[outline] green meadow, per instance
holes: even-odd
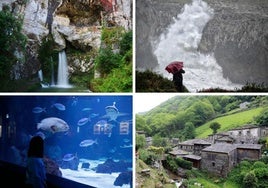
[[[233,114],[220,117],[214,119],[208,122],[201,126],[196,128],[196,137],[199,138],[204,138],[211,134],[212,134],[212,129],[209,127],[212,122],[219,122],[217,123],[221,124],[221,128],[216,132],[223,132],[234,128],[241,127],[247,124],[251,124],[254,123],[254,117],[255,117],[261,113],[261,111],[265,108],[261,107],[258,107],[260,108],[256,108],[240,112],[235,113]]]

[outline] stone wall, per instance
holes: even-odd
[[[201,155],[202,158],[201,163],[201,169],[204,170],[208,171],[210,173],[217,174],[215,175],[226,177],[228,173],[236,163],[236,154],[234,149],[233,151],[228,154],[229,153],[221,153],[205,152],[203,151]]]
[[[248,149],[238,148],[237,151],[237,157],[238,163],[245,159],[254,160],[258,160],[260,158],[261,154],[259,150]]]

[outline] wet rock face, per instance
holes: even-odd
[[[229,78],[232,82],[243,84],[250,83],[264,83],[268,84],[268,10],[268,1],[264,0],[205,0],[214,10],[214,17],[209,21],[204,29],[201,41],[198,48],[201,53],[214,53],[217,63],[222,67],[224,76]],[[165,1],[155,0],[136,0],[136,9],[136,67],[139,69],[153,69],[157,64],[157,60],[153,53],[155,45],[150,41],[156,41],[161,33],[165,32],[166,28],[172,23],[172,19],[180,13],[183,6],[192,2],[191,0],[183,0],[179,1],[169,0]]]
[[[137,69],[148,69],[150,70],[157,66],[157,60],[153,52],[155,45],[150,41],[156,41],[163,31],[164,32],[169,25],[172,21],[173,17],[177,16],[184,4],[183,2],[174,2],[170,0],[169,1],[153,0],[136,0],[136,46],[137,44],[136,53],[136,65]],[[189,3],[192,1],[188,0],[186,1]]]
[[[254,1],[230,1],[216,1],[207,0],[210,6],[214,8],[215,13],[214,17],[207,25],[204,29],[201,41],[199,45],[199,50],[204,53],[214,52],[216,58],[218,63],[223,69],[224,76],[229,78],[233,82],[244,84],[248,83],[268,83],[268,61],[267,63],[268,55],[268,2],[264,0]]]
[[[113,26],[121,26],[128,30],[132,29],[132,20],[131,13],[132,1],[126,0],[115,1],[86,0],[17,0],[1,0],[0,3],[0,11],[4,5],[10,7],[10,9],[14,15],[21,15],[23,18],[23,32],[28,38],[26,59],[29,61],[21,65],[17,65],[14,71],[19,72],[15,75],[19,75],[17,79],[29,77],[37,72],[40,68],[40,63],[38,60],[38,50],[41,45],[42,40],[51,33],[56,44],[56,50],[60,51],[66,48],[68,42],[70,44],[78,50],[85,53],[93,51],[98,51],[101,41],[101,34],[102,24],[108,27]],[[81,64],[81,71],[85,66]],[[110,10],[107,10],[107,5],[109,5]],[[91,65],[86,66],[90,67]]]

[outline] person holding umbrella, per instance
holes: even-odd
[[[182,73],[183,74],[186,72],[182,69],[178,70],[180,71],[174,71],[173,76],[173,80],[175,87],[178,92],[182,92],[184,91],[183,86],[183,77]]]
[[[168,66],[166,66],[165,70],[169,71],[168,72],[173,74],[173,82],[177,91],[179,92],[183,92],[184,91],[183,82],[183,75],[181,75],[185,73],[185,71],[183,69],[183,62],[177,61],[173,61],[175,62],[171,62]]]

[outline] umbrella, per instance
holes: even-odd
[[[182,69],[183,67],[183,62],[175,61],[173,62],[172,62],[166,66],[165,70],[168,71],[168,72],[173,74],[178,71]]]

